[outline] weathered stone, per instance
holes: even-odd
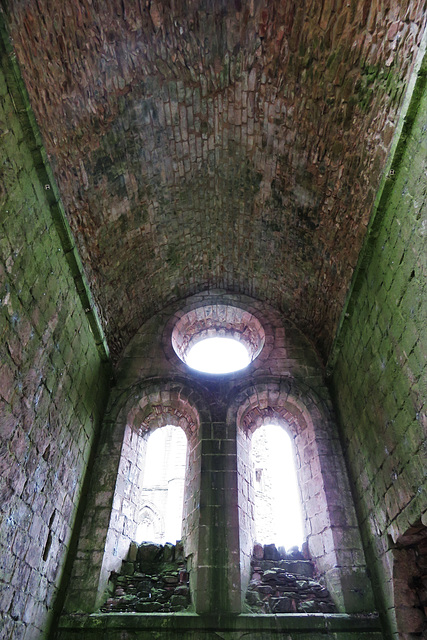
[[[175,562],[176,570],[172,569],[170,560],[166,562],[161,545],[154,545],[150,543],[143,543],[137,547],[136,559],[134,563],[128,561],[122,563],[122,575],[111,574],[111,582],[114,588],[115,600],[109,598],[101,608],[102,612],[115,611],[164,612],[181,610],[189,605],[191,600],[188,580],[189,576],[187,572],[180,562]],[[176,557],[175,550],[170,548],[167,553],[167,558]],[[147,560],[145,563],[139,561],[140,551]],[[134,571],[135,566],[140,566],[147,571]]]
[[[174,545],[170,543],[166,543],[164,546],[163,553],[164,562],[173,562],[175,558],[175,545]]]
[[[270,544],[268,545],[264,545],[264,559],[267,560],[278,560],[279,558],[279,554],[275,545],[274,544]]]
[[[137,553],[137,559],[139,563],[143,566],[149,565],[158,562],[161,558],[163,553],[163,549],[162,545],[146,542],[139,545]]]
[[[273,588],[269,585],[260,585],[257,587],[257,591],[261,594],[269,594],[273,593]]]
[[[247,593],[247,601],[254,611],[269,611],[273,613],[287,613],[300,611],[309,612],[334,612],[336,609],[326,588],[310,577],[305,578],[299,574],[291,573],[289,569],[304,567],[305,572],[311,576],[314,574],[314,567],[312,562],[306,561],[298,561],[280,560],[277,567],[274,561],[266,560],[261,562],[253,556],[252,567],[259,569],[259,573],[254,571]],[[259,593],[260,601],[252,594]],[[310,603],[301,608],[301,603]],[[258,567],[258,562],[264,569]]]
[[[177,542],[175,546],[175,560],[177,563],[185,561],[184,560],[184,550],[182,542]]]
[[[173,607],[180,607],[184,608],[188,606],[188,598],[182,595],[172,595],[170,602]]]
[[[272,613],[290,613],[295,612],[294,605],[292,599],[285,597],[279,598],[271,598],[269,602]]]
[[[262,581],[265,582],[273,581],[275,582],[277,578],[277,572],[273,570],[268,570],[264,572],[262,576]]]
[[[135,610],[142,613],[148,613],[160,611],[162,608],[162,604],[158,602],[137,602],[135,605]]]
[[[366,228],[367,216],[390,143],[385,122],[392,128],[423,28],[421,1],[411,2],[414,12],[395,0],[386,13],[376,6],[369,13],[373,31],[367,38],[362,5],[350,11],[345,3],[333,11],[312,11],[297,3],[289,9],[292,21],[276,1],[265,7],[255,5],[244,21],[244,36],[240,34],[242,13],[231,4],[222,9],[226,34],[215,23],[216,11],[201,16],[196,6],[191,5],[182,24],[180,4],[163,15],[132,6],[135,29],[143,32],[147,50],[141,51],[136,64],[132,47],[127,47],[129,12],[117,9],[113,0],[110,10],[100,11],[87,22],[69,8],[72,0],[52,6],[45,0],[31,12],[31,30],[25,28],[27,14],[12,2],[5,14],[33,106],[81,254],[85,256],[95,298],[102,301],[108,338],[117,356],[134,330],[149,318],[152,308],[164,308],[176,286],[175,298],[182,298],[190,291],[177,274],[184,263],[194,278],[223,289],[225,269],[230,280],[238,281],[242,251],[250,269],[253,294],[289,310],[293,318],[327,352]],[[245,236],[236,238],[240,249],[235,252],[222,241],[222,226],[214,222],[232,216],[238,216],[237,228],[250,228],[274,249],[266,253],[256,242],[245,254]],[[113,285],[121,280],[124,288],[132,293],[126,305],[120,305],[121,288]],[[203,217],[205,224],[196,230],[203,240],[194,243],[193,222]],[[58,93],[56,89],[69,64],[74,69]],[[183,41],[168,41],[178,23]],[[111,43],[110,15],[115,13],[114,47]],[[208,269],[219,254],[223,270]],[[252,64],[259,37],[264,51]],[[152,224],[152,211],[158,211],[161,189],[161,214]],[[101,77],[103,89],[95,93],[93,85]],[[107,49],[111,57],[106,71],[103,55]],[[326,246],[332,260],[322,261]],[[203,245],[207,260],[196,251]],[[95,267],[101,255],[103,270]],[[65,62],[63,51],[73,52]],[[267,74],[271,91],[265,90]],[[141,172],[141,153],[146,171]],[[58,61],[47,67],[46,59]],[[283,253],[293,258],[283,262]],[[195,175],[190,183],[183,177]],[[203,274],[196,271],[203,264]]]
[[[425,509],[425,273],[425,63],[421,69],[400,143],[388,157],[408,78],[425,31],[425,10],[422,2],[359,3],[315,4],[253,3],[243,20],[239,2],[205,12],[175,3],[168,16],[159,7],[115,2],[96,12],[90,3],[40,2],[4,2],[3,16],[16,52],[11,52],[2,25],[0,91],[0,287],[0,411],[3,446],[0,463],[2,522],[3,633],[8,637],[39,637],[46,629],[80,514],[85,516],[65,607],[93,610],[103,561],[117,568],[125,557],[138,505],[127,499],[138,465],[117,469],[122,441],[113,430],[106,404],[110,376],[103,363],[109,359],[94,311],[98,306],[114,358],[122,360],[115,370],[110,409],[116,408],[147,379],[166,381],[162,392],[195,379],[157,347],[166,348],[166,315],[182,310],[166,306],[209,287],[234,292],[238,301],[248,294],[267,300],[284,314],[265,339],[271,355],[251,364],[250,385],[260,384],[250,401],[262,422],[272,408],[301,439],[310,423],[297,414],[285,415],[293,401],[303,402],[306,390],[322,416],[313,440],[321,451],[317,460],[305,445],[298,452],[312,548],[318,568],[323,559],[337,570],[328,576],[341,609],[371,607],[358,528],[362,529],[384,615],[406,627],[396,614],[418,595],[412,588],[401,592],[392,549]],[[315,352],[288,336],[300,329],[321,348],[325,363],[345,297],[349,298],[329,361],[340,433],[323,417],[333,410]],[[217,384],[205,380],[189,393],[205,416],[222,413],[221,397],[238,398],[232,379]],[[193,514],[207,511],[209,524],[216,523],[213,500],[206,509],[193,476],[188,494],[193,497],[188,529],[199,534]],[[342,504],[352,504],[342,458],[323,449],[328,442],[335,453],[343,443],[360,521]],[[263,390],[264,375],[286,386],[286,408]],[[122,350],[144,319],[148,322],[138,337],[150,344],[138,354]],[[75,238],[61,220],[63,206],[44,159],[50,157]],[[15,60],[23,71],[47,151],[42,146]],[[207,424],[203,418],[203,435],[223,432],[231,441],[234,424]],[[368,226],[371,207],[387,156],[392,163]],[[178,422],[185,419],[174,413],[157,385],[155,406]],[[208,491],[235,487],[230,474],[213,483],[203,467]],[[134,438],[139,427],[141,403],[127,424]],[[367,228],[370,234],[350,290],[349,285]],[[74,243],[79,247],[93,291],[88,290]],[[253,299],[251,310],[259,315],[268,308]],[[193,415],[187,432],[198,433],[199,425]],[[225,514],[230,533],[239,525]],[[321,591],[309,582],[306,597]],[[249,388],[249,379],[239,378],[240,390]],[[276,341],[279,330],[287,334],[279,347]],[[318,500],[324,489],[329,508]],[[113,598],[108,605],[129,606]]]
[[[129,549],[128,557],[128,561],[133,563],[136,562],[137,558],[137,554],[138,548],[137,544],[135,542],[131,542]]]
[[[135,566],[133,562],[126,562],[122,564],[122,568],[121,570],[124,575],[132,576],[134,574]]]
[[[262,605],[262,601],[260,596],[257,591],[247,591],[246,595],[246,599],[247,603],[251,606],[260,606]]]
[[[303,612],[305,613],[309,613],[318,612],[319,610],[319,603],[318,603],[314,600],[305,600],[307,601],[300,602],[298,605],[298,609]]]

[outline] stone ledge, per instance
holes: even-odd
[[[350,637],[359,638],[360,634],[367,634],[367,640],[382,640],[381,626],[378,617],[374,615],[369,616],[340,614],[279,614],[275,615],[259,614],[245,614],[237,616],[200,616],[195,613],[179,613],[172,614],[102,613],[88,614],[70,614],[60,619],[58,638],[67,638],[85,631],[85,637],[95,637],[99,633],[129,630],[132,635],[136,632],[152,631],[156,630],[168,633],[175,631],[180,632],[207,631],[252,632],[270,632],[273,637],[280,633],[295,631],[299,639],[301,633],[318,632],[325,638],[325,634],[334,634],[334,640],[345,640]],[[261,637],[266,638],[265,633]],[[103,634],[103,638],[109,637]]]

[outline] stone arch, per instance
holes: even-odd
[[[248,582],[251,556],[254,538],[251,474],[249,459],[251,433],[262,424],[273,421],[286,426],[291,433],[295,444],[298,476],[309,552],[316,564],[318,572],[329,590],[339,611],[346,612],[370,611],[374,609],[371,588],[367,576],[362,546],[345,466],[331,407],[306,384],[289,379],[269,379],[239,390],[228,409],[228,421],[235,422],[237,429],[238,489],[240,536],[240,557],[243,592]]]
[[[197,557],[197,543],[192,532],[197,531],[198,514],[197,510],[200,480],[200,455],[198,433],[200,422],[200,412],[194,403],[197,393],[179,382],[169,382],[154,383],[133,387],[123,403],[115,421],[118,429],[121,427],[123,433],[110,519],[107,533],[97,599],[98,603],[102,601],[109,576],[112,571],[119,571],[122,562],[126,556],[137,526],[136,517],[139,507],[140,480],[142,468],[147,440],[149,433],[155,429],[169,425],[180,426],[187,437],[187,473],[185,487],[183,517],[183,538],[185,553]]]
[[[144,431],[150,428],[150,424],[157,420],[159,426],[166,426],[164,419],[173,420],[167,424],[175,424],[182,427],[189,438],[198,429],[202,419],[209,419],[204,400],[203,395],[199,390],[196,382],[190,386],[187,380],[181,380],[177,377],[173,380],[167,379],[148,379],[129,386],[122,391],[116,393],[107,413],[106,420],[120,426],[127,424],[136,430]]]
[[[154,504],[147,502],[145,502],[139,510],[137,519],[138,523],[136,541],[139,543],[143,541],[154,541],[150,537],[138,536],[138,527],[147,523],[151,523],[155,536],[155,540],[162,536],[164,529],[164,520],[157,511]]]
[[[151,430],[169,424],[181,427],[187,436],[187,465],[190,472],[187,476],[185,497],[183,536],[186,554],[197,558],[197,544],[195,540],[198,522],[198,505],[200,486],[200,458],[199,427],[202,415],[206,420],[207,411],[203,406],[201,396],[194,387],[190,387],[178,380],[152,380],[135,384],[115,394],[103,423],[102,444],[99,448],[94,464],[92,485],[88,497],[85,520],[81,532],[76,560],[74,564],[67,597],[66,610],[85,607],[86,611],[95,611],[105,600],[105,594],[111,572],[120,570],[122,561],[126,558],[135,530],[135,514],[139,506],[137,499],[138,480],[141,470],[138,466],[146,441],[146,437]],[[82,590],[87,594],[83,603],[80,595]]]

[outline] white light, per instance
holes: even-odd
[[[304,540],[300,498],[300,494],[298,486],[291,439],[283,428],[274,424],[261,426],[254,434],[252,441],[252,454],[256,469],[262,466],[263,487],[258,487],[255,476],[254,481],[256,491],[255,504],[255,515],[256,541],[262,544],[274,543],[278,546],[284,546],[287,550],[294,546],[301,547]]]
[[[164,544],[169,541],[173,543],[181,538],[182,519],[186,461],[187,439],[183,430],[176,426],[168,425],[152,431],[147,440],[144,465],[143,480],[140,496],[141,516],[136,532],[135,541],[139,544],[144,541],[149,541]]]
[[[215,337],[211,338],[207,338],[196,343],[190,350],[186,358],[186,363],[191,367],[199,371],[218,374],[234,372],[242,369],[250,364],[250,356],[245,346],[237,340],[230,338]]]

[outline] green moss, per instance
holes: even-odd
[[[167,257],[166,259],[170,266],[175,268],[180,266],[180,252],[178,247],[171,244],[168,244],[167,253]]]
[[[420,219],[425,212],[423,191],[425,163],[424,130],[427,111],[426,78],[423,70],[419,76],[393,162],[394,177],[386,181],[361,261],[347,310],[348,316],[342,328],[341,343],[334,375],[334,384],[344,441],[348,455],[365,545],[367,549],[389,544],[386,539],[372,538],[371,514],[377,512],[382,531],[386,531],[391,518],[396,518],[394,526],[399,526],[400,498],[404,495],[406,519],[409,511],[419,518],[421,495],[418,490],[424,481],[419,468],[412,463],[425,436],[420,427],[419,410],[426,392],[418,384],[426,375],[426,355],[422,337],[425,333],[425,298],[416,265],[425,260],[424,238],[416,232],[421,223],[413,213],[414,201],[419,203]],[[390,578],[382,564],[372,557],[371,569],[378,587],[378,595],[386,611],[387,593],[381,588]],[[374,68],[366,68],[366,81],[387,83],[387,90],[391,92],[395,81]],[[365,492],[361,478],[361,469],[370,481],[373,492]]]

